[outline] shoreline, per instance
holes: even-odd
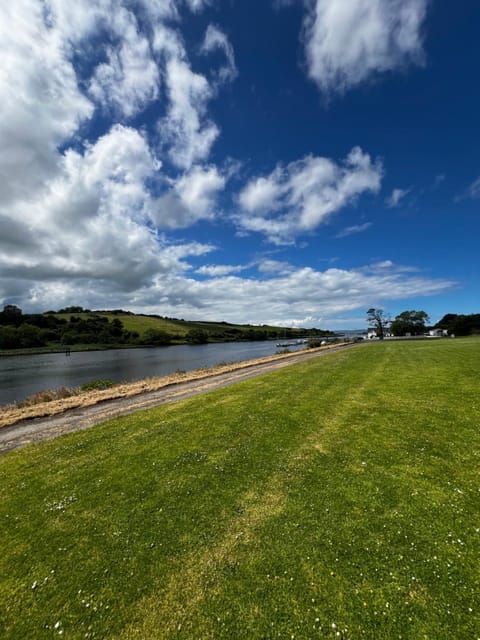
[[[48,401],[19,408],[4,406],[0,418],[0,433],[23,424],[33,424],[36,420],[46,421],[76,410],[88,410],[100,405],[123,401],[128,402],[151,396],[158,392],[179,389],[189,384],[200,383],[199,388],[201,392],[215,385],[203,384],[224,378],[229,383],[239,380],[243,377],[252,377],[279,367],[352,346],[354,342],[348,342],[340,345],[328,345],[323,347],[285,354],[280,354],[229,364],[222,364],[185,373],[178,373],[156,378],[149,378],[139,381],[117,385],[104,390],[86,392],[63,399]],[[138,410],[150,403],[138,402]]]

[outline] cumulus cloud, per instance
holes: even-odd
[[[160,75],[158,66],[152,57],[148,39],[140,34],[135,16],[130,12],[121,8],[113,14],[112,20],[113,26],[120,39],[120,45],[106,47],[107,62],[102,63],[97,66],[90,82],[89,91],[93,98],[105,106],[112,106],[128,118],[141,111],[149,103],[155,100],[159,96]]]
[[[207,103],[215,94],[206,77],[193,71],[179,27],[180,3],[169,0],[76,0],[75,4],[56,0],[20,0],[0,5],[0,135],[3,143],[0,152],[0,297],[12,299],[28,298],[30,305],[56,306],[55,296],[96,300],[132,295],[136,289],[152,286],[158,279],[175,278],[190,268],[189,260],[212,252],[213,245],[196,242],[171,243],[161,230],[181,227],[215,216],[217,196],[228,179],[213,164],[200,165],[197,160],[206,158],[219,130],[208,118]],[[158,116],[165,115],[159,128],[164,134],[161,147],[153,147],[154,136],[125,123],[151,104],[156,104]],[[97,108],[107,109],[114,122],[108,130],[89,129],[90,140],[83,138]],[[165,152],[182,171],[164,171]],[[192,2],[192,8],[198,10],[206,3]],[[175,206],[167,210],[169,199]]]
[[[225,178],[221,176],[217,168],[213,166],[203,167],[196,166],[188,173],[182,176],[175,184],[175,190],[182,204],[190,211],[200,217],[214,217],[211,211],[216,194],[223,189],[225,182]]]
[[[410,63],[421,64],[424,58],[422,36],[422,25],[427,11],[427,0],[349,0],[345,3],[334,0],[315,0],[306,4],[308,8],[304,26],[304,40],[309,76],[325,94],[342,93],[378,74],[398,69]]]
[[[57,171],[58,160],[57,147],[72,137],[81,125],[92,116],[94,108],[90,100],[83,95],[78,85],[76,74],[63,40],[56,30],[47,28],[41,4],[33,0],[21,0],[13,3],[2,3],[0,10],[0,55],[2,62],[0,66],[0,138],[2,142],[0,152],[0,191],[2,203],[7,204],[23,193],[34,191]]]
[[[224,187],[226,179],[215,166],[202,166],[196,165],[189,171],[181,175],[175,180],[170,180],[170,189],[161,197],[155,200],[152,210],[152,217],[156,224],[161,228],[171,229],[187,227],[201,220],[212,220],[216,217],[217,197]]]
[[[175,251],[147,224],[155,214],[156,203],[147,188],[147,181],[161,167],[145,140],[135,129],[117,125],[94,144],[86,146],[83,153],[70,149],[64,155],[59,173],[35,197],[18,200],[13,207],[0,209],[0,220],[10,232],[9,245],[17,244],[14,256],[2,242],[0,254],[0,264],[3,274],[34,280],[72,279],[108,281],[114,289],[130,291],[151,281],[155,274],[183,270],[181,257],[209,252],[212,247],[198,243],[189,244]],[[26,247],[18,247],[23,228]]]
[[[270,241],[279,244],[291,242],[293,238],[299,234],[312,231],[327,220],[330,215],[356,200],[361,193],[371,192],[375,193],[379,191],[382,175],[382,166],[380,161],[372,161],[371,157],[356,146],[351,151],[341,166],[328,158],[310,155],[284,166],[278,165],[270,175],[251,180],[241,192],[239,196],[239,203],[242,211],[237,218],[238,223],[243,230],[260,232],[266,235]]]
[[[159,130],[163,143],[169,146],[169,157],[173,164],[182,169],[189,169],[196,162],[206,159],[210,152],[212,146],[219,134],[219,129],[213,122],[205,117],[208,102],[213,96],[213,90],[204,76],[194,73],[186,61],[176,58],[172,58],[166,64],[166,81],[169,103],[167,115],[162,120],[159,125]]]

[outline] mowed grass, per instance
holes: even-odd
[[[332,638],[471,640],[480,637],[480,448],[479,339],[368,344],[326,356],[183,402],[127,416],[92,429],[4,455],[0,458],[0,638],[118,638],[123,640],[169,638],[289,639]]]

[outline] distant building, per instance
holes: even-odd
[[[433,330],[429,330],[427,335],[431,337],[443,337],[448,336],[448,330],[444,329],[431,329]]]
[[[367,334],[367,339],[376,339],[378,336],[376,330],[372,328],[369,328]],[[384,338],[391,337],[392,335],[390,332],[386,331],[384,331]]]

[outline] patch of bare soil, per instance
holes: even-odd
[[[3,411],[0,417],[0,453],[31,443],[53,438],[59,435],[86,428],[115,417],[162,404],[176,401],[260,375],[298,362],[352,346],[352,342],[305,351],[271,356],[243,362],[230,364],[157,378],[151,378],[136,382],[118,385],[105,390],[91,392],[20,408],[10,408]]]

